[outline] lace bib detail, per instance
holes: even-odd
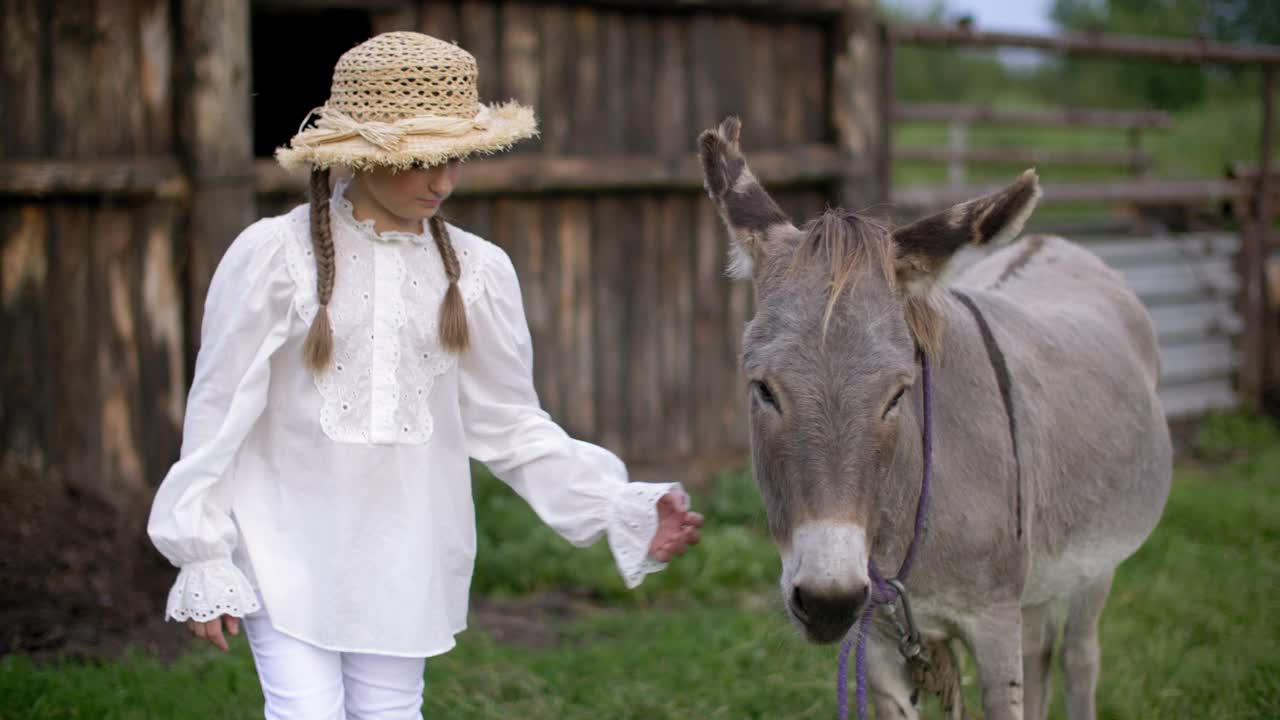
[[[331,205],[336,268],[334,291],[327,308],[335,339],[331,368],[313,377],[323,401],[319,420],[324,433],[334,441],[367,444],[420,444],[429,441],[434,427],[428,403],[437,378],[454,367],[458,358],[440,345],[438,320],[448,282],[440,255],[430,234],[374,233],[372,221],[356,221],[339,185]],[[295,308],[309,327],[319,309],[315,262],[310,237],[309,206],[303,204],[286,217],[291,226],[286,255],[290,273],[300,291]],[[481,271],[491,256],[481,240],[450,226],[450,237],[462,267],[459,288],[468,307],[484,292]]]

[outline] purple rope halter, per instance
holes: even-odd
[[[880,575],[873,562],[869,561],[869,574],[872,585],[872,592],[856,624],[856,628],[842,642],[839,657],[837,683],[837,703],[839,720],[848,720],[848,670],[850,650],[856,645],[856,700],[858,717],[863,720],[867,719],[866,662],[866,642],[872,614],[877,607],[897,602],[898,590]],[[930,367],[926,353],[920,352],[922,374],[923,410],[922,444],[923,466],[921,488],[916,511],[913,535],[895,579],[901,583],[905,582],[915,560],[927,513],[932,471],[932,407]]]

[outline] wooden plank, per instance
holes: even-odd
[[[633,293],[634,257],[640,231],[631,221],[628,205],[635,201],[603,188],[594,205],[592,249],[595,272],[593,277],[594,333],[597,350],[595,387],[598,439],[607,447],[631,459],[632,422],[628,402],[631,387],[630,372],[636,364],[633,320],[628,303]],[[626,18],[622,13],[602,9],[599,14],[597,55],[599,66],[598,108],[605,121],[597,121],[592,133],[595,138],[596,156],[617,156],[627,151],[629,126],[627,111],[630,94],[626,89],[633,79],[629,67]]]
[[[1243,321],[1229,300],[1221,299],[1150,307],[1148,309],[1161,344],[1188,342],[1217,337],[1237,337],[1243,330]]]
[[[806,137],[806,127],[814,108],[796,100],[796,85],[809,69],[803,60],[811,38],[806,37],[804,25],[790,21],[778,29],[775,40],[777,44],[777,71],[780,77],[787,80],[780,89],[773,112],[777,113],[777,124],[780,144],[785,146],[798,145],[808,140],[822,139]]]
[[[896,146],[893,151],[893,162],[1007,164],[1016,164],[1054,166],[1099,166],[1127,168],[1137,165],[1144,166],[1153,161],[1150,153],[1139,151],[1135,152],[1071,150],[1062,150],[1028,147],[978,147],[957,148],[949,147],[908,147]]]
[[[555,224],[557,219],[557,209],[553,203],[537,202],[528,204],[526,216],[529,223],[524,231],[528,245],[526,257],[528,270],[520,276],[528,279],[524,294],[535,355],[535,379],[543,405],[558,418],[562,408],[560,378],[563,361],[556,355],[557,335],[556,299],[558,291],[558,269],[556,262]]]
[[[626,129],[623,146],[627,152],[640,156],[655,156],[656,150],[655,120],[659,114],[654,101],[660,101],[663,97],[655,83],[655,72],[658,53],[657,44],[657,26],[654,18],[646,14],[629,14],[624,17],[625,26],[627,73],[624,85],[616,89],[625,96],[624,114],[621,119]]]
[[[1129,267],[1120,270],[1127,284],[1145,304],[1170,303],[1189,298],[1204,299],[1233,297],[1240,286],[1240,281],[1229,259],[1214,258],[1196,263],[1187,262],[1182,263]]]
[[[746,90],[741,111],[744,119],[744,129],[752,147],[777,147],[780,143],[778,121],[778,107],[780,91],[790,80],[776,73],[778,59],[775,44],[780,32],[774,25],[756,21],[748,24],[744,29],[746,37],[746,61],[742,68],[751,80]],[[814,107],[809,112],[820,112],[819,108]]]
[[[661,312],[662,342],[662,373],[661,391],[663,395],[665,442],[664,456],[668,459],[688,456],[694,452],[693,403],[697,401],[693,396],[693,267],[694,261],[692,235],[693,203],[702,199],[681,195],[667,194],[660,201],[660,228],[663,299],[657,309]]]
[[[92,235],[83,240],[95,246],[95,273],[102,273],[94,284],[93,322],[99,327],[93,372],[97,373],[101,405],[95,409],[101,439],[99,467],[95,479],[99,494],[120,509],[127,516],[144,511],[138,502],[150,493],[144,466],[142,394],[140,388],[137,317],[140,313],[140,265],[137,261],[133,212],[127,209],[103,208],[94,213]]]
[[[652,389],[662,396],[662,450],[659,456],[645,459],[668,462],[694,453],[692,382],[693,286],[692,219],[693,203],[701,200],[702,195],[664,193],[656,198],[650,210],[658,213],[656,245],[652,249],[658,259],[655,268],[661,295],[651,309],[659,317],[660,339],[660,380]],[[654,138],[658,155],[667,158],[693,158],[697,131],[690,125],[687,45],[683,18],[663,18],[656,27],[656,83],[663,106],[655,118]],[[768,92],[766,74],[753,73],[762,85],[755,90],[762,95]],[[770,141],[776,140],[776,133],[769,133]]]
[[[46,103],[50,87],[46,54],[51,32],[43,17],[45,13],[39,0],[8,0],[0,6],[0,36],[5,52],[5,60],[0,65],[0,113],[6,118],[0,128],[0,157],[9,158],[39,157],[48,151]]]
[[[101,274],[94,286],[94,310],[99,335],[95,352],[101,405],[97,409],[101,440],[98,484],[100,496],[116,507],[120,514],[115,527],[126,537],[143,528],[152,490],[146,474],[144,418],[151,410],[141,391],[138,326],[141,316],[141,268],[137,238],[138,208],[105,203],[94,214],[91,242],[95,244],[95,272]],[[95,11],[98,42],[93,45],[94,68],[111,68],[109,72],[95,72],[93,129],[97,135],[95,155],[132,156],[147,147],[147,119],[143,101],[140,5],[98,2]]]
[[[4,399],[0,409],[0,456],[28,463],[38,471],[43,471],[47,463],[57,464],[58,457],[50,455],[49,434],[52,426],[49,369],[51,358],[58,351],[47,342],[48,334],[57,328],[49,321],[48,286],[49,279],[48,214],[46,208],[34,205],[0,209],[0,387],[4,387]]]
[[[476,58],[478,69],[478,92],[482,102],[493,102],[499,100],[499,90],[502,86],[501,72],[503,66],[500,60],[498,44],[499,37],[498,14],[496,3],[488,2],[465,2],[460,5],[459,18],[461,29],[460,44]]]
[[[402,1],[389,7],[376,9],[370,15],[371,32],[375,35],[395,31],[420,31],[422,20],[420,2],[406,2]]]
[[[1247,189],[1243,190],[1233,201],[1233,213],[1240,228],[1241,250],[1235,259],[1234,272],[1241,279],[1239,293],[1235,299],[1244,323],[1244,330],[1240,345],[1242,359],[1239,377],[1239,386],[1242,397],[1255,409],[1263,407],[1265,388],[1268,338],[1271,333],[1267,320],[1266,301],[1261,267],[1267,255],[1266,250],[1262,245],[1258,219]]]
[[[595,437],[596,421],[594,398],[595,385],[592,277],[593,264],[591,254],[591,206],[585,198],[568,198],[560,202],[558,242],[560,267],[560,289],[558,303],[559,326],[557,356],[564,361],[565,371],[562,377],[564,388],[564,417],[571,434],[581,437]]]
[[[51,61],[50,78],[55,78],[49,123],[50,147],[54,158],[76,158],[91,157],[99,153],[96,141],[96,124],[85,120],[94,116],[94,74],[84,70],[93,67],[93,49],[97,34],[94,2],[61,4],[58,12],[52,14]]]
[[[810,23],[794,23],[798,27],[800,39],[799,54],[800,72],[794,82],[797,99],[803,110],[804,132],[800,142],[809,143],[831,143],[835,141],[831,119],[833,99],[830,92],[834,72],[829,47],[829,25]],[[852,6],[855,14],[859,12],[858,8],[871,8],[871,0],[846,0],[846,6]]]
[[[145,146],[146,127],[144,122],[140,73],[141,50],[138,39],[140,23],[136,15],[137,2],[120,3],[101,1],[96,4],[94,31],[97,39],[91,46],[91,66],[99,71],[88,73],[93,77],[94,95],[92,120],[82,114],[79,119],[92,125],[96,140],[95,147],[85,155],[97,156],[128,155]]]
[[[897,103],[893,115],[895,122],[916,122],[953,123],[1056,127],[1085,127],[1119,129],[1170,129],[1173,125],[1171,114],[1163,111],[1132,111],[1090,108],[1031,108],[999,107],[988,104],[946,103]]]
[[[454,196],[654,190],[701,191],[702,178],[697,159],[691,152],[669,158],[648,154],[585,156],[550,156],[515,153],[468,160],[463,169],[463,178]],[[828,145],[806,145],[779,150],[750,150],[751,169],[771,190],[796,186],[814,186],[840,179],[847,169],[839,154]],[[305,175],[285,171],[272,160],[260,159],[255,164],[256,188],[262,194],[284,193],[296,195],[305,191]],[[166,196],[181,194],[177,188],[166,192]],[[610,145],[617,140],[607,136]],[[0,169],[9,165],[0,163]]]
[[[1280,48],[1264,45],[1229,44],[1200,40],[1186,40],[1127,35],[1112,33],[1060,33],[1051,36],[977,31],[970,27],[933,25],[896,22],[888,26],[895,40],[911,44],[947,47],[1018,47],[1048,50],[1065,54],[1080,54],[1096,57],[1126,58],[1175,62],[1205,62],[1252,65],[1261,64],[1273,65],[1280,64]]]
[[[45,302],[49,319],[57,319],[48,329],[48,365],[44,368],[55,381],[49,384],[49,442],[47,450],[53,472],[59,473],[66,485],[97,497],[96,480],[101,470],[101,425],[98,410],[101,406],[98,367],[99,326],[96,320],[97,284],[95,243],[91,241],[94,217],[92,209],[83,205],[54,207],[50,214],[49,275]]]
[[[50,196],[114,196],[119,197],[181,199],[187,196],[190,190],[177,158],[169,155],[138,155],[101,159],[53,159],[0,161],[0,195],[34,198]]]
[[[1114,267],[1181,261],[1193,261],[1211,257],[1232,257],[1240,250],[1240,238],[1238,234],[1225,232],[1195,232],[1136,239],[1130,237],[1108,238],[1083,237],[1074,239]]]
[[[146,481],[149,488],[159,485],[179,451],[187,388],[185,381],[184,293],[181,262],[178,250],[180,209],[173,203],[151,203],[139,211],[139,266],[137,270],[140,299],[138,341],[139,397],[145,399],[141,431]]]
[[[1163,386],[1158,391],[1167,417],[1171,419],[1180,419],[1194,417],[1213,410],[1233,408],[1239,404],[1239,399],[1228,376],[1198,382]]]
[[[686,11],[692,9],[701,9],[755,15],[763,17],[807,17],[819,19],[839,11],[841,0],[713,0],[579,0],[579,4],[607,9],[658,11]],[[405,0],[255,0],[261,4],[268,7],[316,10],[331,9],[352,9],[378,11],[394,10],[402,5]]]
[[[1047,183],[1043,185],[1044,194],[1041,202],[1130,201],[1144,203],[1176,203],[1207,202],[1233,199],[1240,191],[1240,184],[1231,180],[1132,180],[1095,183]],[[939,209],[1000,190],[1005,185],[991,184],[979,186],[959,187],[943,186],[906,188],[893,191],[892,202],[899,207],[923,210]]]
[[[98,302],[95,244],[91,241],[94,224],[93,208],[83,204],[58,203],[49,209],[50,251],[47,311],[52,324],[48,337],[48,373],[58,381],[50,384],[48,457],[52,460],[50,470],[68,486],[98,499],[102,496],[96,483],[101,469],[101,427],[98,414],[101,404],[98,367],[99,329],[96,314]],[[62,5],[52,16],[50,77],[56,77],[50,105],[50,151],[54,158],[77,158],[96,154],[95,124],[84,120],[95,112],[93,76],[83,69],[92,66],[91,58],[96,35],[95,2]]]
[[[717,69],[721,62],[717,46],[720,29],[715,17],[704,13],[697,13],[689,21],[686,41],[688,45],[686,56],[689,60],[689,78],[691,121],[696,131],[716,127],[727,113],[719,100]]]
[[[830,96],[828,103],[829,123],[849,170],[844,180],[835,186],[836,202],[846,207],[863,207],[881,202],[887,198],[889,191],[888,165],[890,161],[892,134],[887,126],[894,99],[892,89],[892,49],[886,46],[882,33],[866,11],[870,3],[859,0],[852,0],[832,32],[835,52],[830,64]]]
[[[592,283],[594,334],[597,351],[595,384],[597,429],[596,436],[604,446],[621,453],[628,452],[631,425],[627,404],[630,385],[629,374],[632,367],[633,333],[628,306],[634,271],[632,264],[635,228],[627,223],[627,201],[616,195],[603,195],[594,202],[592,249],[594,271]]]
[[[173,101],[174,45],[172,34],[173,20],[168,0],[138,0],[139,57],[138,62],[143,135],[141,150],[149,155],[173,152],[174,134]]]
[[[626,27],[624,16],[616,12],[602,12],[600,26],[601,47],[599,52],[601,79],[600,111],[607,120],[599,123],[603,146],[597,156],[618,156],[626,153],[627,124],[625,120],[628,94],[623,91],[631,77],[627,60]]]
[[[254,168],[250,106],[249,1],[229,0],[218,3],[182,0],[180,11],[184,67],[194,69],[189,88],[182,98],[183,139],[188,157],[184,159],[192,178],[188,251],[188,326],[190,358],[194,358],[209,280],[229,243],[255,219]]]
[[[693,336],[695,367],[695,437],[699,454],[713,453],[732,445],[731,420],[726,417],[726,403],[741,396],[736,390],[737,359],[726,336],[729,284],[723,273],[727,250],[727,233],[709,200],[700,198],[695,204],[695,263],[694,332]],[[719,27],[714,17],[699,13],[690,20],[688,35],[688,49],[692,120],[695,130],[713,127],[723,119],[716,73],[721,62],[718,56]],[[758,154],[752,153],[753,170]]]
[[[571,101],[574,48],[567,42],[558,41],[568,38],[571,27],[569,9],[545,3],[537,8],[538,31],[543,41],[541,45],[541,57],[538,65],[541,69],[541,94],[539,107],[548,108],[541,117],[542,129],[541,137],[543,153],[550,155],[565,155],[571,141],[571,104],[566,106],[566,101]]]
[[[419,17],[423,32],[439,39],[459,43],[461,38],[461,26],[458,7],[456,3],[442,0],[422,0],[420,4]]]
[[[513,99],[523,104],[541,109],[541,73],[539,64],[541,56],[541,40],[534,5],[523,2],[511,2],[503,4],[500,20],[502,39],[501,97]],[[540,151],[542,142],[541,137],[516,144],[511,154],[502,157],[511,158],[524,154],[532,154]]]
[[[1160,345],[1161,383],[1174,384],[1230,375],[1239,367],[1239,356],[1229,338],[1215,338],[1186,344],[1164,344]]]
[[[570,140],[566,147],[569,152],[577,154],[598,155],[609,151],[604,142],[605,133],[602,126],[612,121],[600,115],[601,93],[608,92],[619,93],[623,86],[603,90],[600,85],[601,63],[599,37],[600,28],[596,11],[579,6],[570,12],[570,43],[574,49],[575,57],[571,59],[572,77],[571,97],[563,97],[564,113],[569,117]]]
[[[648,195],[629,197],[618,206],[622,213],[618,242],[623,242],[628,277],[622,303],[627,331],[628,366],[624,384],[628,432],[626,450],[628,463],[651,458],[661,443],[660,342],[657,306],[650,304],[660,292],[655,270],[657,259],[652,249],[659,226]]]
[[[728,446],[729,439],[722,430],[721,401],[725,396],[738,397],[733,381],[737,376],[737,359],[731,355],[723,333],[727,300],[727,281],[723,270],[726,257],[722,251],[726,229],[709,201],[701,199],[694,203],[694,270],[693,327],[692,336],[694,389],[690,398],[694,405],[694,434],[696,445],[700,452],[720,450]]]
[[[725,26],[721,50],[728,62],[720,66],[719,89],[724,102],[731,107],[746,107],[751,90],[751,81],[741,72],[741,68],[749,66],[751,47],[746,20],[736,19],[721,23]],[[742,330],[751,313],[753,287],[748,282],[729,282],[723,340],[729,350],[730,358],[738,358],[740,353]],[[744,405],[739,394],[732,392],[730,387],[719,399],[722,411],[723,431],[728,445],[733,447],[735,439],[746,437],[748,433]],[[748,135],[745,143],[749,156],[754,156],[753,144]],[[723,233],[726,244],[721,257],[727,254],[727,233]]]
[[[544,406],[555,402],[556,387],[554,381],[559,360],[554,354],[553,311],[544,245],[548,242],[544,218],[551,209],[544,203],[518,198],[508,198],[500,206],[502,210],[499,226],[517,234],[518,240],[513,245],[513,257],[520,279],[527,320],[534,349],[534,380]]]
[[[1273,267],[1276,260],[1272,253],[1275,221],[1271,195],[1273,183],[1273,149],[1275,116],[1275,65],[1263,67],[1262,78],[1262,105],[1259,150],[1260,163],[1257,185],[1254,191],[1254,206],[1259,221],[1255,229],[1263,260],[1248,271],[1255,276],[1248,281],[1249,286],[1258,285],[1266,303],[1275,293],[1267,288],[1269,282],[1268,267]],[[1276,343],[1277,315],[1273,307],[1267,306],[1267,331],[1262,340],[1262,347],[1266,348],[1266,356],[1261,360],[1262,382],[1262,391],[1269,395],[1280,391],[1280,343]]]
[[[641,234],[634,263],[636,274],[631,301],[635,333],[631,342],[636,362],[632,368],[632,394],[629,402],[633,407],[633,433],[636,439],[634,458],[659,459],[665,454],[667,408],[663,390],[663,335],[661,307],[665,301],[662,279],[663,262],[662,225],[660,198],[647,194],[633,205],[633,211],[643,215],[640,222]]]
[[[828,19],[843,10],[845,0],[719,0],[581,0],[582,4],[612,9],[644,11],[652,13],[682,11],[706,11],[743,16],[773,19],[786,18]]]
[[[657,53],[655,75],[657,93],[655,97],[661,105],[654,114],[656,151],[660,157],[686,159],[695,156],[696,130],[689,125],[690,112],[689,104],[687,43],[684,32],[687,26],[682,18],[667,17],[659,20],[656,32],[657,39],[656,48]]]

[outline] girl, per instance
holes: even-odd
[[[606,535],[628,588],[697,541],[701,517],[690,511],[679,484],[629,483],[622,462],[599,447],[570,439],[540,408],[533,389],[531,345],[514,268],[500,248],[445,222],[437,213],[458,180],[460,158],[502,149],[537,132],[532,110],[512,103],[487,108],[477,101],[475,60],[467,51],[423,34],[399,32],[377,36],[346,53],[335,67],[330,99],[276,157],[286,167],[311,166],[311,202],[285,215],[261,220],[245,230],[228,249],[211,282],[180,456],[156,494],[148,529],[152,541],[181,571],[168,599],[167,614],[225,651],[223,629],[235,636],[243,619],[271,718],[420,718],[425,657],[447,652],[465,623],[476,536],[467,456],[483,461],[530,504],[544,521],[577,546]],[[351,168],[353,176],[330,189],[331,167]]]

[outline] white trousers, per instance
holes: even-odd
[[[307,643],[275,630],[265,609],[244,617],[243,624],[253,655],[265,699],[265,719],[270,720],[422,720],[421,707],[423,700],[425,659],[330,651]]]

